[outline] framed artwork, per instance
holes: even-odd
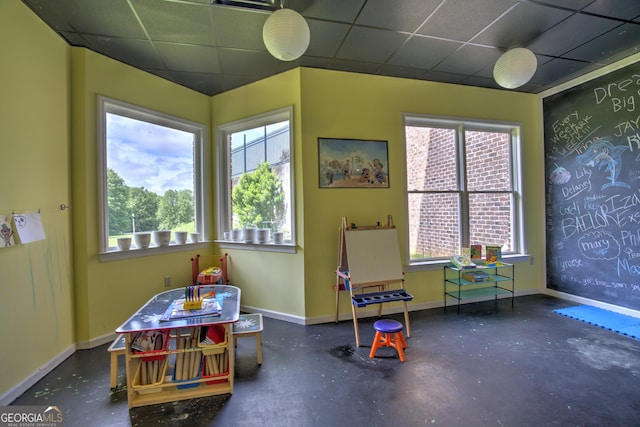
[[[389,188],[388,154],[387,141],[326,138],[318,138],[319,168],[319,188]]]

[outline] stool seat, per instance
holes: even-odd
[[[403,335],[403,326],[400,322],[390,319],[382,319],[375,322],[373,326],[376,331],[373,344],[369,356],[370,358],[374,358],[377,350],[382,346],[391,347],[395,348],[402,363],[405,361],[404,349],[407,348],[406,342]]]
[[[374,329],[381,332],[386,333],[394,333],[399,332],[403,330],[403,324],[395,320],[389,319],[382,319],[374,322]]]

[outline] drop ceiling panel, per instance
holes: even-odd
[[[145,40],[120,39],[112,37],[96,36],[86,35],[85,38],[89,43],[92,48],[96,51],[104,52],[105,55],[128,64],[134,64],[142,68],[163,68],[164,64],[154,47],[149,41]]]
[[[490,46],[496,46],[502,48],[509,48],[522,47],[548,29],[552,27],[570,16],[572,12],[554,8],[540,6],[540,5],[528,3],[519,3],[472,40],[472,42]]]
[[[212,46],[216,44],[212,23],[208,12],[212,9],[207,6],[166,2],[159,2],[155,0],[136,0],[133,2],[135,10],[139,17],[150,38],[155,41],[162,41],[187,44],[196,44]]]
[[[262,39],[262,28],[271,11],[216,4],[205,0],[21,0],[39,17],[71,45],[86,48],[209,95],[213,95],[299,66],[447,82],[488,87],[493,84],[492,69],[499,55],[508,48],[525,46],[532,49],[538,59],[539,69],[531,83],[516,90],[537,94],[576,75],[637,53],[640,46],[640,0],[286,0],[285,5],[303,14],[311,31],[310,47],[300,59],[290,62],[278,61],[267,52]]]
[[[340,46],[351,26],[347,24],[307,19],[311,34],[309,47],[305,55],[313,56],[332,57],[337,53]]]
[[[590,64],[578,61],[574,61],[560,58],[557,58],[539,66],[531,81],[538,84],[545,85],[550,82],[559,81],[566,81],[573,75],[580,72],[580,71],[589,69]]]
[[[163,42],[157,42],[155,45],[160,55],[168,70],[174,71],[198,72],[203,73],[221,73],[217,48],[205,46],[187,45]]]
[[[440,7],[418,31],[419,35],[420,34],[460,41],[469,41],[478,33],[504,13],[510,8],[518,3],[514,0],[449,0]]]
[[[431,69],[462,46],[462,43],[452,41],[419,36],[413,36],[407,42],[403,44],[388,62],[390,64],[408,67],[415,67],[425,69]]]
[[[222,73],[226,75],[248,76],[265,78],[263,77],[273,74],[276,60],[271,57],[266,51],[249,51],[221,48],[218,51]]]
[[[306,17],[324,20],[335,21],[347,23],[353,23],[360,12],[366,0],[323,0],[321,1],[310,1],[303,9],[298,9],[293,6],[291,6]]]
[[[382,63],[386,61],[400,46],[410,35],[391,31],[360,27],[353,27],[347,36],[337,55],[338,58],[358,61]]]
[[[399,1],[377,0],[368,0],[365,5],[361,13],[356,20],[356,24],[361,25],[407,32],[411,33],[415,32],[418,28],[435,9],[442,0],[407,0]]]
[[[640,16],[640,2],[636,0],[596,0],[584,9],[584,11],[601,15],[619,18],[622,19],[631,20]]]
[[[531,43],[527,45],[528,48],[540,54],[555,56],[559,56],[566,52],[584,44],[616,27],[622,25],[619,21],[582,14],[577,14],[570,17],[539,36]]]
[[[376,74],[380,68],[379,64],[357,61],[343,60],[337,59],[330,62],[328,69],[330,69],[351,72],[370,74]]]
[[[485,68],[495,63],[502,53],[497,49],[479,46],[469,45],[465,45],[449,56],[435,67],[434,70],[458,74],[469,75],[473,75],[479,72]]]
[[[636,48],[640,47],[639,41],[640,39],[640,26],[632,24],[624,24],[593,40],[569,52],[565,56],[568,58],[585,60],[593,62],[602,62],[607,63],[606,59],[611,56],[615,55],[616,51],[620,51],[628,49]]]
[[[254,10],[246,11],[241,9],[218,6],[210,8],[213,28],[219,46],[223,47],[249,49],[259,50],[266,49],[262,37],[262,32],[264,23],[269,15],[267,12]]]
[[[405,67],[393,65],[385,64],[380,67],[377,74],[381,75],[412,79],[417,79],[424,75],[425,73],[424,69],[416,68]]]
[[[79,32],[88,34],[119,37],[120,38],[128,38],[145,39],[146,35],[129,5],[127,0],[94,1],[78,0],[66,0],[64,5],[67,18],[72,20],[74,28]]]
[[[537,3],[544,4],[555,7],[560,7],[575,10],[575,11],[580,10],[594,1],[595,0],[536,0]]]
[[[190,88],[198,92],[207,94],[212,93],[217,93],[225,90],[223,76],[219,74],[205,73],[174,72],[172,73],[172,77],[177,83]]]

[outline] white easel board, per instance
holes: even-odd
[[[351,283],[355,286],[362,284],[392,282],[403,280],[403,274],[397,232],[396,228],[387,228],[389,229],[345,230],[345,244],[348,261],[348,266]]]

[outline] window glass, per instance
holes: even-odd
[[[100,101],[103,135],[101,143],[103,147],[101,160],[103,221],[102,246],[103,252],[116,250],[118,237],[131,237],[137,233],[164,230],[197,233],[203,232],[201,214],[201,184],[197,179],[200,168],[203,127],[192,123],[102,97]],[[156,245],[152,237],[150,247]],[[132,249],[141,249],[133,243]],[[177,244],[172,238],[171,244]]]
[[[221,240],[234,240],[241,243],[256,243],[266,245],[275,243],[291,245],[295,242],[295,229],[293,219],[293,186],[291,162],[291,146],[290,109],[286,109],[226,125],[218,127],[219,140],[223,141],[220,172],[222,214],[219,222],[220,236]],[[247,239],[240,230],[253,229],[263,229],[266,234],[255,232],[255,236],[262,235],[261,239]],[[281,233],[282,242],[275,238],[276,233]]]
[[[502,246],[503,254],[512,254],[521,250],[518,245],[521,240],[516,234],[520,220],[516,203],[518,191],[514,171],[519,171],[514,158],[514,147],[517,142],[513,136],[518,134],[516,125],[492,124],[420,117],[405,117],[406,164],[409,237],[408,246],[409,262],[421,262],[430,260],[445,259],[462,252],[462,248],[474,244]]]

